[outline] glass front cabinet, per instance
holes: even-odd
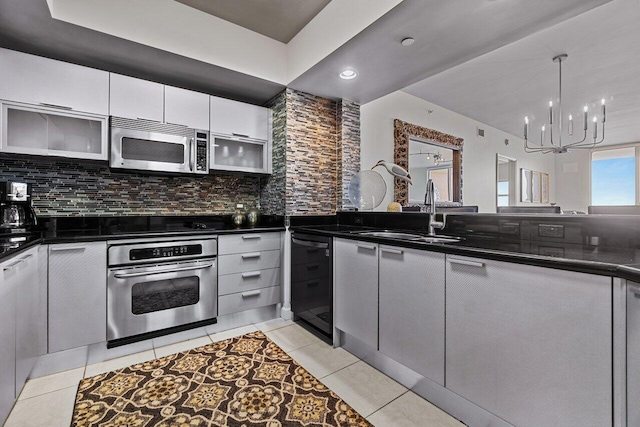
[[[234,136],[211,134],[211,152],[210,169],[267,174],[271,174],[271,144],[270,140],[254,140],[246,138]]]
[[[53,107],[46,107],[6,101],[2,101],[2,108],[0,118],[0,128],[1,132],[0,147],[1,152],[24,154],[43,155],[99,160],[107,160],[108,152],[108,120],[107,116],[84,113]]]

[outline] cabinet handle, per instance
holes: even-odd
[[[369,246],[370,245],[366,245],[356,244],[357,248],[367,250],[374,251],[376,250],[376,246],[373,245]]]
[[[259,235],[243,235],[242,238],[244,240],[256,240],[261,239],[261,236]]]
[[[50,250],[52,252],[57,252],[76,251],[83,251],[87,248],[86,247],[80,246],[78,247],[71,247],[61,248],[51,247]]]
[[[11,270],[18,265],[24,262],[24,259],[21,259],[11,264],[6,267],[3,268],[3,271],[6,272]]]
[[[261,272],[257,271],[259,272],[252,272],[242,273],[242,277],[243,279],[250,278],[260,277],[261,276]]]
[[[41,102],[40,105],[47,107],[65,110],[73,110],[73,108],[68,106],[64,106],[55,104],[45,103]]]
[[[321,249],[327,249],[328,247],[328,243],[310,241],[297,239],[297,238],[292,237],[292,243],[303,246]]]
[[[456,264],[460,265],[469,266],[480,268],[484,268],[485,267],[485,263],[481,262],[470,261],[452,258],[448,259],[448,261],[452,264]]]
[[[261,293],[261,291],[259,290],[254,290],[256,291],[245,292],[241,294],[242,298],[246,298],[255,296],[259,296]]]
[[[26,260],[33,257],[33,254],[29,254],[20,259],[23,261],[27,261]]]
[[[232,135],[238,137],[249,138],[249,135],[245,134],[242,134],[233,132]]]
[[[189,163],[190,169],[193,173],[194,169],[194,165],[193,165],[195,154],[193,147],[194,139],[192,138],[190,138],[189,143]]]
[[[381,248],[380,251],[386,253],[394,254],[398,255],[402,255],[404,252],[403,250],[393,249]]]
[[[243,254],[242,257],[243,261],[245,259],[260,258],[261,254],[258,252],[254,253]]]

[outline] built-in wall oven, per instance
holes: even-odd
[[[111,144],[110,153],[110,168],[186,174],[209,174],[209,135],[207,131],[193,129],[179,125],[161,123],[143,119],[135,120],[111,116],[110,121]]]
[[[217,315],[217,242],[216,238],[180,239],[163,238],[154,240],[122,243],[116,241],[110,242],[108,250],[107,313],[107,338],[109,347],[214,322]]]

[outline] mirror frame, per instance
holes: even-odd
[[[453,201],[462,203],[463,199],[462,192],[463,181],[462,176],[462,171],[463,139],[428,128],[409,123],[398,119],[394,119],[394,163],[403,168],[409,171],[409,141],[412,139],[453,150]],[[403,206],[408,205],[408,183],[398,178],[394,178],[394,201],[399,203]]]

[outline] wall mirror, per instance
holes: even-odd
[[[394,200],[404,206],[410,203],[424,203],[424,197],[426,190],[426,181],[429,176],[434,180],[440,197],[437,201],[445,202],[446,201],[462,203],[462,157],[463,139],[431,129],[395,119],[394,124],[394,163],[408,170],[412,177],[413,186],[395,177],[394,190]],[[438,155],[438,165],[435,166],[434,155]],[[414,157],[416,162],[416,176],[414,176]],[[416,155],[409,155],[415,151]],[[430,153],[428,160],[426,153]]]
[[[426,188],[427,179],[432,179],[434,183],[436,201],[447,202],[453,202],[453,154],[454,150],[414,139],[410,139],[409,146],[409,172],[412,178],[413,184],[409,186],[409,204],[419,204],[425,202]]]
[[[515,159],[498,154],[497,153],[496,170],[496,207],[507,206],[515,206],[517,203],[517,187],[516,183],[517,173],[517,164]]]

